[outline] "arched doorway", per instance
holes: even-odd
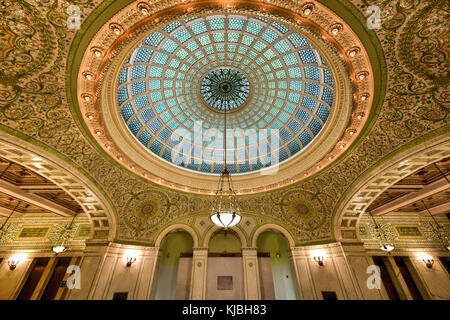
[[[280,233],[273,231],[264,231],[258,236],[257,241],[258,260],[261,288],[261,298],[264,300],[297,300],[297,288],[294,267],[290,255],[290,251],[287,239]]]
[[[223,300],[230,299],[237,300],[244,299],[244,282],[242,256],[242,245],[239,236],[234,232],[230,230],[219,230],[214,233],[209,241],[208,262],[207,278],[206,299],[217,300]]]
[[[188,299],[189,295],[191,276],[193,245],[194,242],[192,237],[187,231],[177,231],[167,234],[162,242],[160,250],[160,255],[158,259],[156,275],[153,290],[153,299],[158,300]]]

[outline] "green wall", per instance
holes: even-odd
[[[186,232],[177,232],[167,235],[162,247],[162,254],[158,261],[158,268],[155,280],[154,299],[157,300],[173,300],[175,297],[179,260],[180,253],[193,253],[193,240],[190,234]]]
[[[272,272],[275,294],[275,298],[278,300],[293,300],[297,299],[297,283],[293,266],[289,258],[289,249],[287,240],[277,232],[267,231],[260,234],[257,241],[257,248],[258,252],[270,253]],[[277,253],[279,253],[279,257],[277,257]]]
[[[209,245],[209,252],[214,253],[225,253],[223,252],[232,253],[241,253],[241,242],[238,236],[233,233],[229,231],[225,232],[221,231],[214,234],[211,239]]]

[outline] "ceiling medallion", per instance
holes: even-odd
[[[208,105],[214,109],[221,111],[229,111],[234,110],[242,106],[248,99],[250,90],[250,85],[246,77],[240,72],[236,70],[227,68],[221,68],[211,72],[202,80],[201,93],[203,98]]]

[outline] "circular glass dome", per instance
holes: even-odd
[[[133,50],[123,65],[118,84],[118,103],[122,117],[131,134],[152,154],[176,166],[205,174],[219,174],[223,171],[224,151],[224,109],[233,111],[227,114],[227,170],[232,174],[251,173],[285,161],[302,152],[321,131],[325,125],[332,109],[335,89],[332,75],[325,60],[304,37],[286,26],[267,19],[237,15],[223,15],[194,17],[169,24],[151,34]]]

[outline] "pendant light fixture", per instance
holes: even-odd
[[[436,236],[439,240],[446,250],[450,251],[450,240],[448,234],[442,225],[439,224],[428,208],[423,200],[421,200],[423,205],[430,216],[434,222],[436,226],[436,228],[431,224],[432,229]],[[438,163],[433,163],[433,165],[437,170],[440,174],[442,178],[446,180],[449,185],[450,183],[450,182],[448,178],[445,173],[441,170],[437,164]]]
[[[439,240],[446,250],[450,251],[450,241],[446,232],[442,225],[439,224],[428,208],[423,200],[421,200],[422,203],[429,215],[432,219],[433,221],[436,226],[435,228],[431,222],[430,224],[433,231],[433,232]]]
[[[378,224],[375,219],[371,212],[369,211],[368,213],[371,217],[375,225],[375,229],[377,230],[377,235],[380,241],[380,250],[387,252],[390,252],[395,249],[394,245],[393,244],[388,242],[386,236],[383,231],[381,227],[382,226]]]
[[[5,233],[6,235],[7,227],[5,230],[5,227],[7,224],[9,220],[17,209],[21,203],[21,202],[19,199],[17,203],[3,224],[1,225],[0,230],[0,239],[2,238]],[[9,200],[12,201],[12,199]]]
[[[225,117],[224,133],[224,141],[223,145],[224,153],[224,168],[219,180],[215,203],[213,207],[211,216],[210,217],[213,223],[219,227],[227,229],[236,225],[240,222],[241,219],[239,205],[237,199],[236,193],[233,188],[231,176],[227,169],[226,162],[226,142],[227,120],[226,116],[227,112],[227,107],[224,110]]]
[[[64,236],[67,232],[67,231],[72,229],[74,221],[78,214],[78,212],[76,212],[71,221],[68,227],[65,227],[65,228],[61,234],[57,241],[57,245],[56,245],[52,247],[52,251],[58,254],[67,250],[67,248],[65,245],[66,239]],[[61,242],[61,238],[63,238],[62,240]]]

